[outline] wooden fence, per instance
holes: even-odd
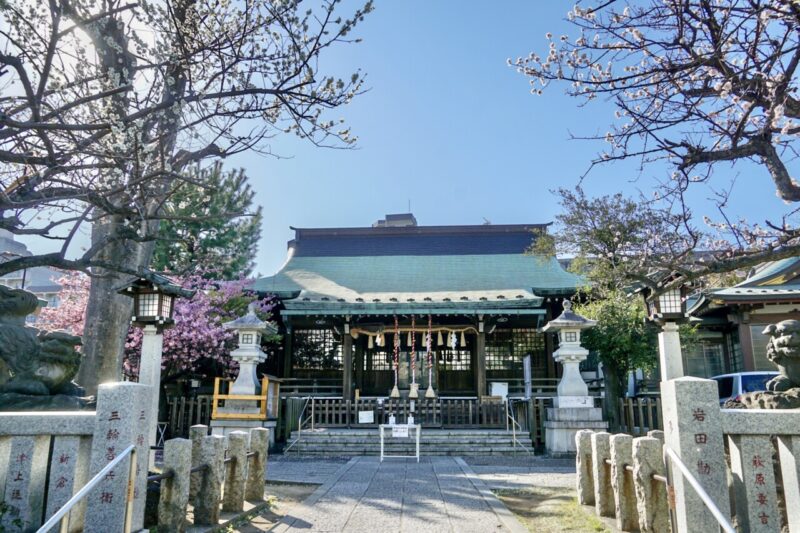
[[[213,395],[198,395],[189,397],[181,396],[169,396],[166,398],[168,413],[167,419],[168,427],[167,433],[169,438],[187,438],[189,435],[189,428],[194,425],[200,424],[205,425],[209,425],[211,418],[213,403]]]
[[[618,431],[622,433],[626,433],[636,437],[645,435],[650,431],[663,429],[663,422],[661,400],[659,397],[636,397],[634,398],[623,398],[619,400],[618,408],[620,425]]]

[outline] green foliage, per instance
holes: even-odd
[[[605,368],[614,372],[619,379],[624,379],[631,370],[642,369],[646,371],[655,369],[658,360],[657,356],[656,329],[645,321],[646,314],[643,303],[619,291],[607,293],[604,298],[594,300],[584,304],[575,304],[575,312],[598,322],[596,326],[584,332],[581,343],[588,349],[597,353]]]
[[[161,224],[152,264],[152,269],[183,275],[210,273],[217,279],[232,280],[248,275],[253,268],[262,218],[261,206],[251,212],[254,194],[243,170],[223,172],[221,163],[217,163],[211,167],[202,169],[198,166],[191,167],[187,174],[187,179],[165,205],[165,218]]]

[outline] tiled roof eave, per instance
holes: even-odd
[[[440,301],[390,302],[337,302],[303,301],[292,300],[285,302],[286,309],[281,314],[288,315],[349,314],[507,314],[544,314],[545,310],[539,307],[542,302],[541,298],[529,299],[482,301],[458,301],[444,302]]]

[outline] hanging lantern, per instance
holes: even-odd
[[[161,330],[171,327],[174,323],[173,315],[174,309],[174,301],[181,293],[181,288],[173,284],[168,279],[159,276],[157,284],[142,278],[136,280],[116,291],[120,294],[133,298],[134,302],[133,315],[131,321],[134,326],[142,327],[153,325]]]

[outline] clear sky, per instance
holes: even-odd
[[[547,49],[546,32],[556,35],[571,31],[564,18],[573,3],[555,0],[527,0],[484,2],[468,0],[377,0],[375,9],[355,32],[364,42],[337,48],[323,58],[322,71],[347,75],[359,67],[365,74],[369,91],[330,117],[346,119],[360,139],[358,150],[322,149],[292,137],[276,139],[272,147],[283,159],[245,153],[226,162],[228,168],[244,166],[256,191],[256,201],[264,206],[264,221],[255,274],[272,275],[286,257],[286,242],[293,234],[288,227],[366,226],[388,213],[412,211],[421,225],[482,224],[486,218],[494,224],[550,222],[559,209],[549,191],[559,186],[574,187],[603,143],[569,140],[570,132],[577,135],[604,134],[613,119],[613,108],[602,102],[581,109],[579,101],[563,96],[563,87],[549,87],[543,96],[530,95],[528,80],[506,65],[506,60],[535,51],[541,54]],[[583,186],[595,194],[623,191],[635,195],[638,188],[647,190],[652,177],[665,177],[665,170],[653,167],[639,181],[633,165],[615,165],[594,169]],[[767,175],[760,171],[738,177],[736,212],[759,221],[780,205]],[[700,193],[696,212],[714,214],[708,204],[700,206],[708,190]],[[356,2],[346,0],[342,13]]]
[[[360,68],[367,74],[368,92],[340,111],[360,138],[358,150],[320,149],[298,141],[277,142],[273,149],[292,159],[273,159],[250,155],[239,157],[232,163],[246,168],[257,191],[257,200],[266,207],[256,273],[273,274],[285,259],[286,241],[292,237],[289,227],[367,226],[387,213],[406,212],[409,204],[421,225],[497,223],[534,223],[551,221],[559,208],[549,191],[559,186],[574,186],[602,144],[568,139],[571,134],[604,133],[614,116],[609,104],[601,103],[581,109],[577,101],[563,95],[563,87],[550,87],[542,97],[529,94],[528,80],[506,65],[506,58],[547,50],[546,32],[558,35],[570,30],[564,18],[572,3],[552,0],[488,2],[445,0],[380,0],[357,32],[363,43],[340,48],[326,63],[337,73]],[[591,193],[630,192],[647,188],[649,178],[637,179],[634,167],[619,165],[594,169],[584,185]],[[765,173],[737,183],[742,213],[755,219],[777,202]],[[663,169],[651,167],[647,176],[663,175]]]

